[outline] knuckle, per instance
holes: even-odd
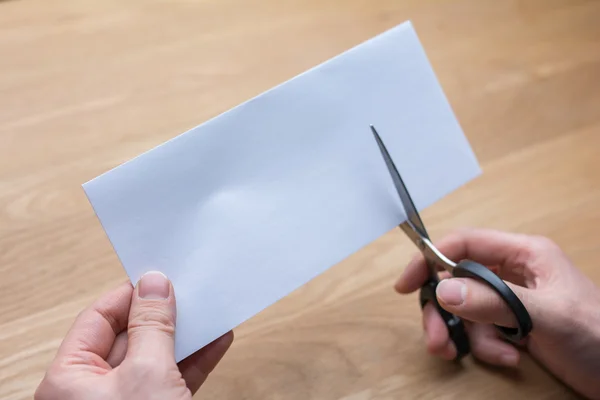
[[[89,309],[87,308],[78,312],[76,316],[75,321],[82,321],[88,319]]]
[[[531,260],[535,259],[541,251],[543,251],[538,240],[531,238],[523,243],[517,254],[519,259],[521,262],[518,264],[527,264],[531,262]]]
[[[465,226],[463,226],[454,229],[448,233],[444,239],[446,241],[451,243],[456,242],[463,242],[465,238],[469,236],[473,232],[473,228]]]
[[[554,241],[547,237],[538,235],[525,237],[522,244],[509,263],[518,272],[522,275],[525,275],[526,271],[530,269],[538,270],[538,272],[542,271],[546,268],[541,269],[537,267],[545,266],[550,260],[554,260],[563,253],[559,246]]]
[[[175,324],[174,319],[170,312],[162,307],[148,306],[140,306],[130,318],[128,329],[134,335],[136,331],[145,330],[156,330],[161,331],[169,335],[174,335],[175,329]]]
[[[547,238],[540,236],[529,236],[523,238],[521,245],[517,249],[512,258],[507,264],[512,266],[516,273],[522,274],[524,270],[538,263],[543,256],[548,253],[548,249],[552,246],[552,242]]]
[[[447,234],[436,243],[436,245],[443,253],[445,249],[454,249],[463,247],[469,236],[470,238],[473,234],[473,229],[469,227],[460,227],[454,229]]]
[[[95,305],[90,308],[90,313],[98,315],[100,318],[108,322],[111,327],[112,327],[113,331],[118,332],[122,329],[122,327],[117,318],[109,311],[104,307]]]
[[[460,226],[456,228],[455,228],[452,233],[453,234],[460,237],[466,236],[474,232],[475,230],[473,227],[469,226]]]
[[[560,250],[559,246],[551,239],[547,237],[539,235],[536,235],[532,237],[533,248],[539,252],[555,252]]]

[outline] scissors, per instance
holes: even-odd
[[[422,309],[428,302],[432,302],[443,319],[449,332],[450,339],[454,342],[457,352],[456,360],[460,360],[470,352],[469,341],[464,322],[458,317],[443,309],[437,301],[436,290],[439,280],[437,273],[440,266],[454,277],[469,278],[476,279],[494,289],[506,303],[513,313],[517,324],[516,328],[506,327],[495,325],[502,337],[509,341],[517,343],[527,336],[531,330],[533,325],[529,313],[520,300],[502,279],[485,266],[470,260],[462,260],[457,263],[450,260],[433,245],[425,227],[409,193],[395,165],[375,127],[371,125],[371,129],[385,162],[406,213],[408,219],[399,226],[402,230],[419,249],[423,254],[430,272],[428,279],[420,289],[420,305]]]

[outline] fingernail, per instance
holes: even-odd
[[[509,353],[500,356],[500,361],[503,365],[511,367],[517,365],[518,359],[517,355]]]
[[[438,297],[445,303],[449,305],[457,306],[462,304],[466,297],[466,285],[460,281],[452,279],[446,279],[441,281],[438,285],[436,292]]]
[[[139,283],[139,296],[144,299],[165,299],[169,297],[170,287],[169,282],[166,276],[162,273],[152,271],[154,272],[149,272],[143,275]]]

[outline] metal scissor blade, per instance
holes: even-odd
[[[370,125],[371,130],[376,140],[389,171],[408,218],[409,221],[415,230],[424,238],[429,239],[427,231],[424,225],[408,191],[391,157],[378,133],[373,125]]]

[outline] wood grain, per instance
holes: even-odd
[[[412,20],[451,103],[483,167],[484,175],[425,211],[423,215],[435,239],[457,227],[468,225],[547,235],[560,244],[582,270],[600,284],[597,262],[600,255],[600,112],[600,2],[579,0],[441,0],[437,1],[347,0],[213,0],[52,1],[14,0],[0,3],[0,399],[30,399],[50,360],[76,314],[100,294],[126,277],[81,189],[82,183],[259,93],[407,19]],[[391,287],[415,250],[397,229],[382,237],[238,328],[234,346],[196,397],[210,399],[445,399],[518,398],[567,399],[576,397],[527,357],[517,373],[506,373],[468,360],[461,368],[427,356],[416,296],[399,297]]]

